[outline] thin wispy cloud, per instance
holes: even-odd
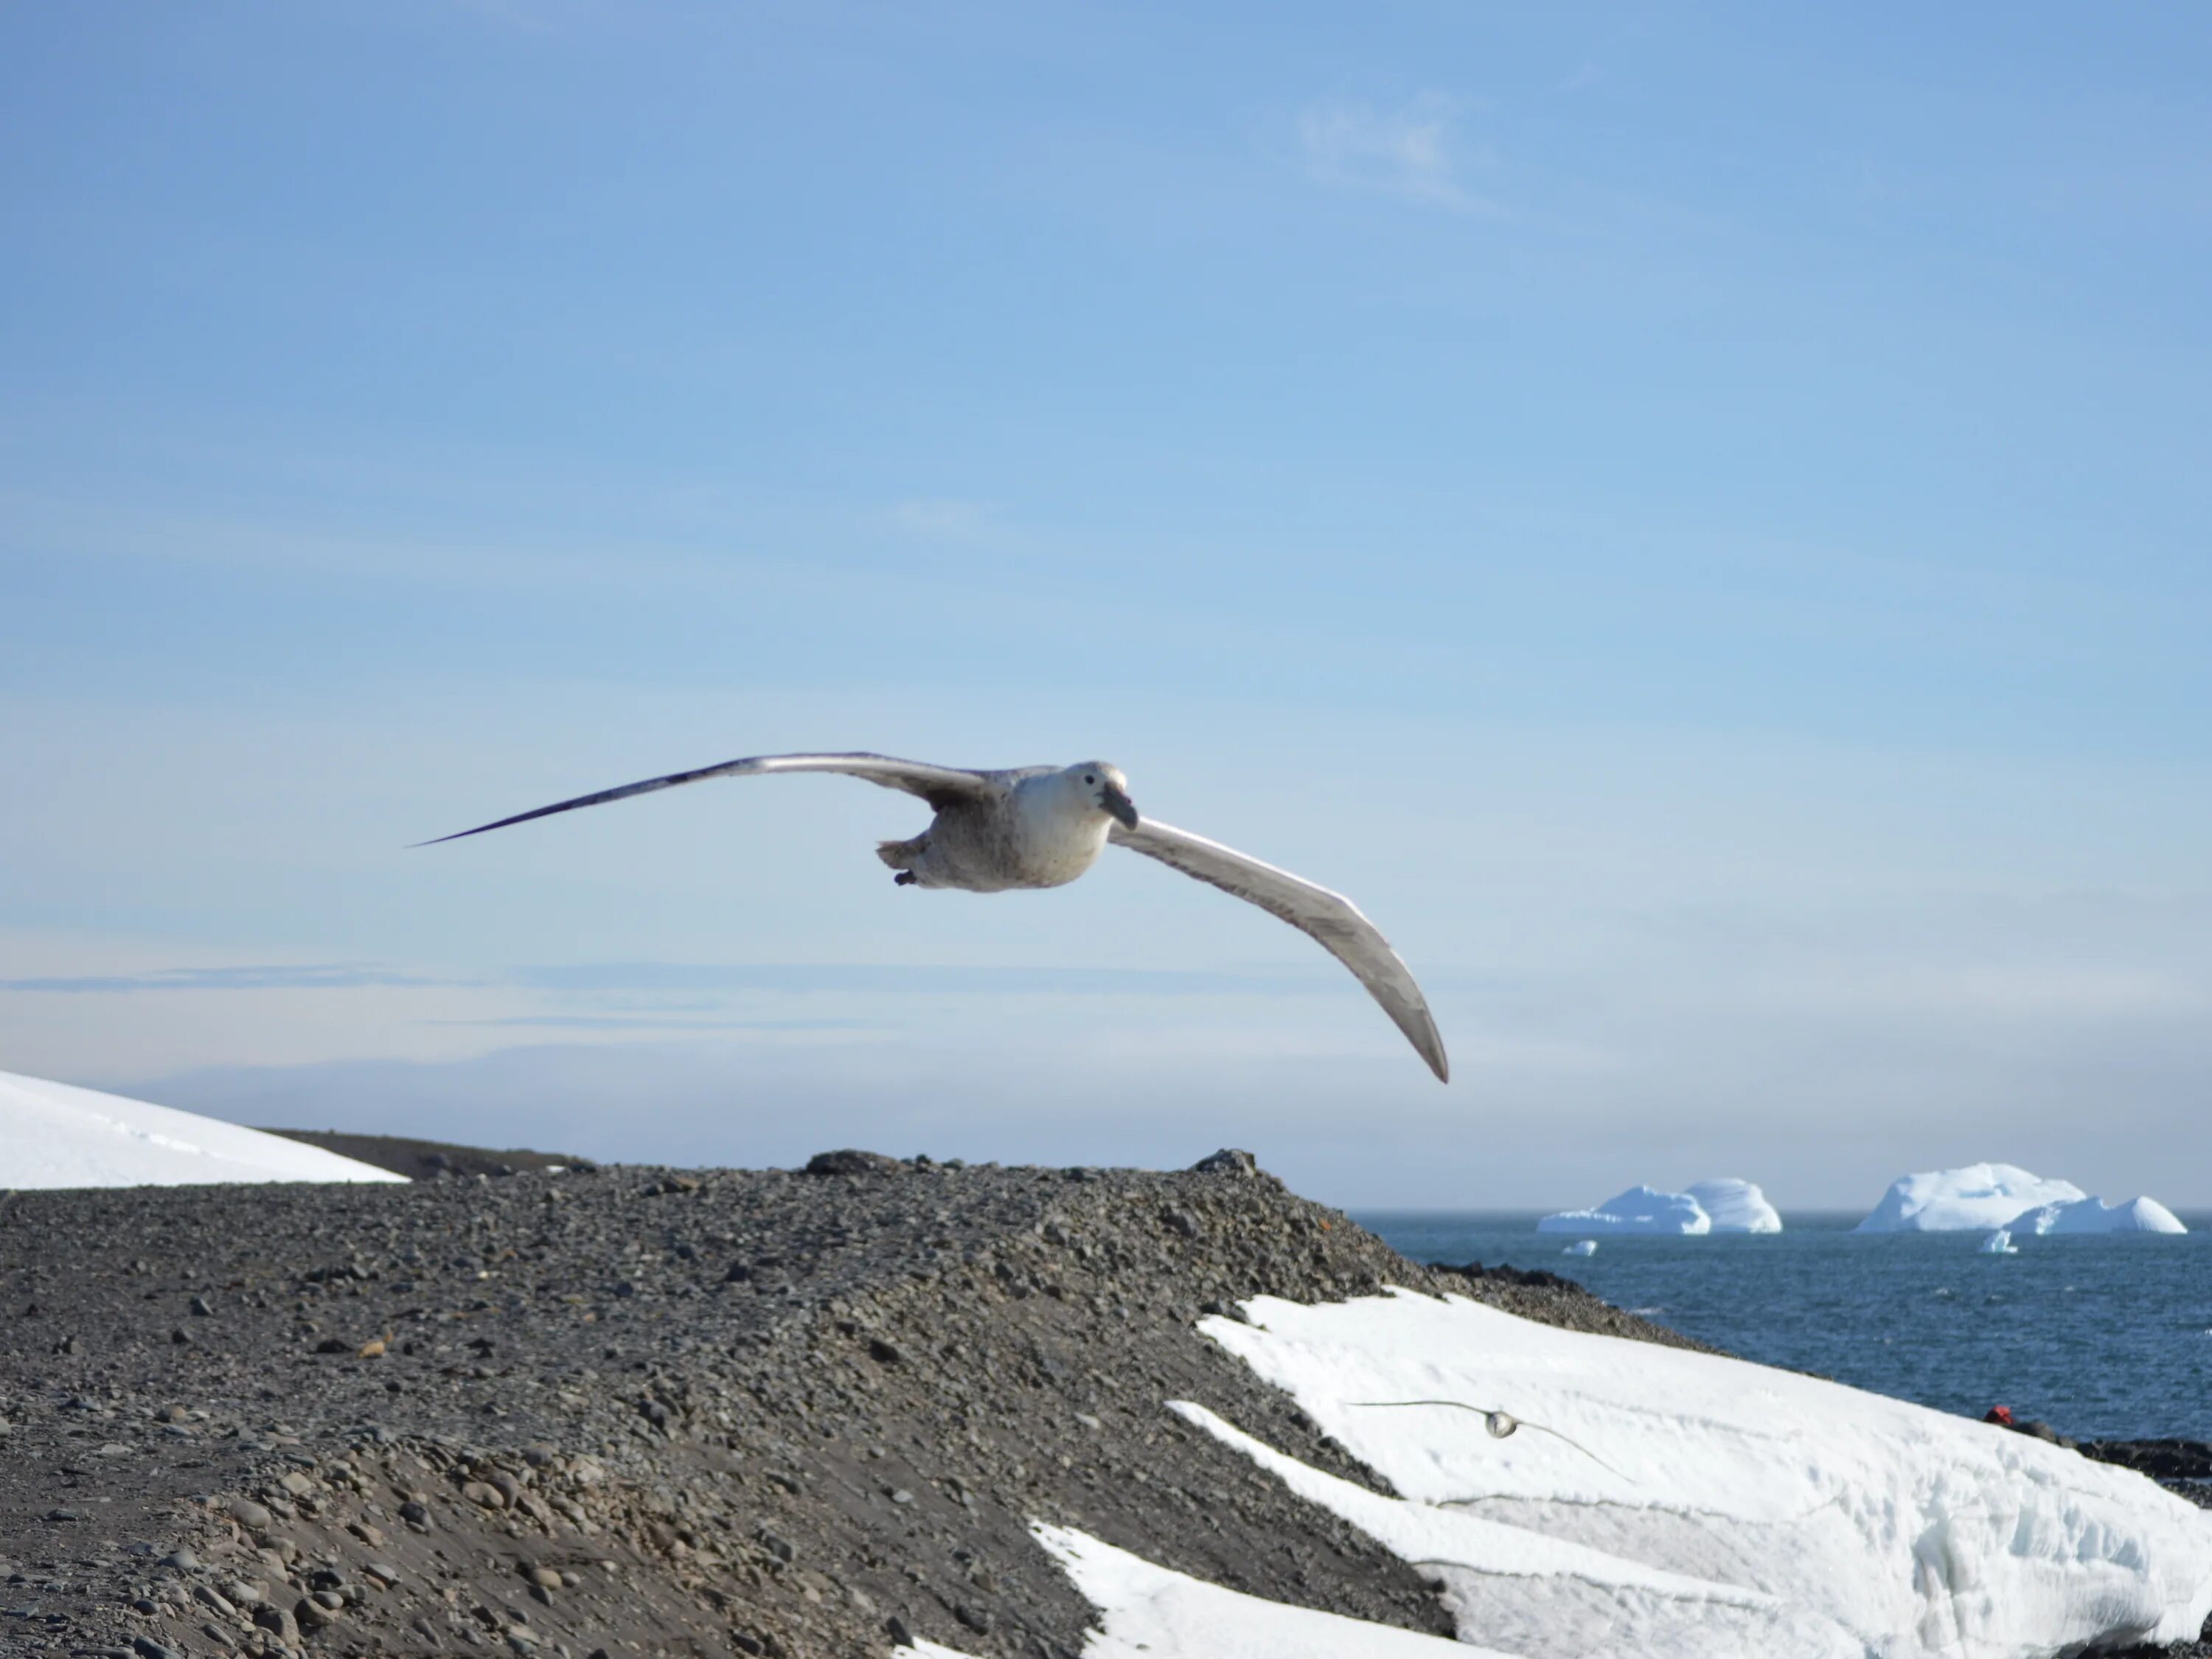
[[[853,1019],[738,1020],[728,1019],[681,1019],[638,1016],[544,1015],[434,1023],[481,1028],[563,1029],[595,1031],[642,1030],[709,1032],[737,1030],[773,1032],[840,1031],[853,1032],[877,1029],[866,1021]]]
[[[1390,195],[1411,203],[1459,212],[1495,214],[1498,204],[1468,190],[1461,176],[1468,167],[1489,164],[1487,151],[1468,152],[1459,143],[1455,129],[1459,104],[1437,94],[1424,94],[1394,110],[1381,110],[1362,104],[1329,100],[1309,106],[1300,117],[1299,130],[1310,177],[1319,185]]]
[[[428,976],[360,964],[333,963],[187,967],[131,974],[0,979],[0,991],[58,994],[123,994],[173,991],[303,990],[442,987],[473,984],[477,981]]]
[[[629,994],[655,998],[704,993],[1001,994],[1019,993],[1075,996],[1181,996],[1306,992],[1334,985],[1324,972],[1264,974],[1020,964],[1001,966],[620,962],[516,966],[474,979],[415,973],[366,964],[287,964],[175,968],[135,973],[0,978],[0,992],[70,994],[130,994],[145,993],[499,988],[568,996]],[[468,1021],[478,1024],[584,1024],[584,1018],[566,1017]]]

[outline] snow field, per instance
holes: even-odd
[[[1072,1529],[1037,1524],[1034,1534],[1100,1613],[1084,1659],[1401,1659],[1459,1654],[1688,1659],[1756,1652],[1856,1659],[2036,1659],[2095,1646],[2192,1637],[2212,1607],[2212,1518],[2137,1475],[2002,1430],[1746,1362],[1533,1324],[1479,1304],[1397,1293],[1314,1308],[1263,1297],[1245,1304],[1249,1322],[1209,1318],[1199,1328],[1280,1389],[1395,1492],[1391,1496],[1300,1463],[1194,1402],[1171,1402],[1175,1413],[1433,1578],[1461,1632],[1459,1643],[1258,1600],[1174,1572]],[[953,1650],[920,1642],[901,1659],[965,1659]],[[1484,1413],[1504,1410],[1520,1420],[1501,1438]],[[1376,1403],[1444,1400],[1480,1408]]]
[[[1224,1425],[1202,1425],[1408,1560],[1465,1562],[1436,1570],[1465,1638],[1531,1656],[1564,1651],[1667,1659],[1737,1651],[2026,1659],[2104,1640],[2170,1641],[2193,1635],[2212,1608],[2212,1519],[2142,1477],[1992,1427],[1746,1362],[1536,1325],[1467,1300],[1399,1294],[1315,1308],[1262,1298],[1247,1306],[1251,1323],[1211,1318],[1200,1328],[1279,1387],[1401,1496],[1388,1499],[1304,1468]],[[1431,1398],[1512,1412],[1524,1426],[1499,1440],[1474,1412],[1358,1404]],[[1421,1511],[1489,1528],[1441,1536]]]
[[[0,1188],[81,1188],[274,1182],[401,1182],[405,1177],[285,1138],[145,1102],[8,1073],[0,1073]]]

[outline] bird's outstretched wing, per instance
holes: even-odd
[[[1133,830],[1115,826],[1109,839],[1258,906],[1312,936],[1354,974],[1441,1079],[1449,1080],[1448,1061],[1441,1036],[1413,974],[1380,932],[1346,897],[1206,838],[1146,817]]]
[[[826,772],[847,775],[921,797],[938,811],[957,801],[992,799],[1006,786],[994,774],[934,765],[868,753],[781,754],[743,758],[700,769],[665,775],[565,800],[416,845],[429,845],[472,836],[533,819],[708,779],[788,772]]]

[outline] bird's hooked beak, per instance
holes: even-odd
[[[1132,801],[1122,789],[1109,782],[1103,786],[1100,799],[1103,808],[1126,828],[1134,830],[1139,824],[1139,814]]]

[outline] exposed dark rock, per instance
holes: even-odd
[[[347,1132],[272,1128],[264,1131],[417,1180],[490,1174],[503,1169],[509,1173],[558,1167],[586,1174],[597,1170],[595,1163],[562,1153],[520,1149],[489,1150],[409,1138],[352,1133]]]
[[[2082,1441],[2075,1448],[2086,1457],[2131,1468],[2163,1482],[2204,1482],[2212,1480],[2212,1442],[2172,1438],[2132,1441]]]
[[[892,1175],[908,1173],[909,1167],[901,1160],[874,1152],[854,1149],[843,1149],[815,1154],[804,1168],[806,1174],[815,1176]]]

